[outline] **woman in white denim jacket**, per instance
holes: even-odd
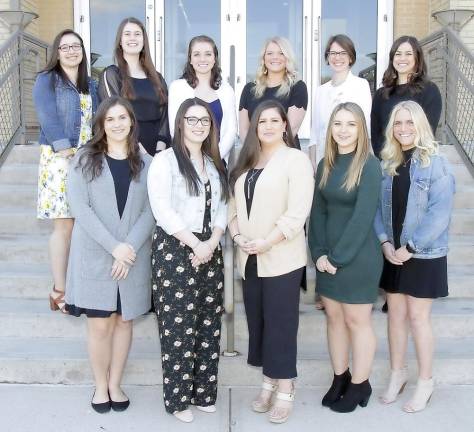
[[[380,286],[387,292],[388,310],[388,335],[390,348],[391,376],[387,390],[380,398],[381,402],[387,404],[394,402],[405,386],[408,374],[405,362],[409,326],[414,339],[418,363],[418,381],[414,395],[404,406],[405,412],[416,412],[424,409],[433,391],[432,367],[433,347],[433,336],[430,317],[433,298],[448,296],[447,271],[448,236],[455,185],[446,160],[438,154],[438,147],[423,109],[416,102],[406,101],[395,105],[386,130],[386,141],[381,154],[384,176],[381,187],[381,197],[375,221],[375,230],[382,245],[385,261]]]
[[[217,379],[221,322],[223,307],[223,259],[219,241],[226,228],[228,189],[225,169],[219,153],[216,124],[207,104],[199,99],[186,99],[178,110],[175,123],[175,132],[172,147],[156,155],[150,167],[148,181],[150,205],[157,222],[152,244],[152,266],[153,300],[158,319],[161,346],[165,409],[185,423],[193,420],[190,404],[205,412],[214,412],[217,393]]]

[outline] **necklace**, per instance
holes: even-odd
[[[251,169],[251,173],[247,181],[247,199],[251,200],[250,199],[250,189],[251,185],[254,180],[254,179],[263,169],[264,168],[259,169],[253,168]],[[256,182],[256,179],[255,180]]]

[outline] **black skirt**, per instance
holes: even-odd
[[[122,316],[121,306],[120,293],[118,290],[117,297],[117,307],[115,311],[108,311],[93,309],[84,308],[71,304],[66,304],[65,308],[68,313],[73,316],[78,317],[84,314],[89,318],[106,318],[110,317],[114,313]]]
[[[387,293],[397,293],[409,295],[418,298],[436,298],[448,296],[447,263],[447,256],[431,259],[421,259],[413,258],[405,262],[400,266],[392,264],[385,259],[380,285]]]

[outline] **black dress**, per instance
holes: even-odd
[[[126,204],[131,178],[131,172],[128,159],[118,160],[106,155],[105,157],[113,178],[118,211],[121,219]],[[117,297],[117,307],[115,311],[106,311],[95,309],[84,308],[78,307],[72,304],[65,304],[66,311],[71,315],[78,317],[84,313],[89,318],[105,318],[109,317],[114,313],[121,315],[121,307],[120,290],[118,290]]]
[[[256,98],[254,93],[255,83],[251,82],[246,84],[241,95],[239,107],[239,111],[245,108],[248,112],[249,120],[250,121],[254,111],[261,102],[269,100],[278,100],[282,105],[287,113],[288,109],[293,106],[306,110],[308,105],[308,94],[306,84],[300,80],[295,83],[291,88],[289,94],[285,96],[277,96],[277,93],[280,88],[280,86],[266,88],[263,94],[260,98]],[[295,136],[295,144],[297,148],[301,149],[298,136]]]
[[[411,258],[400,266],[392,264],[385,259],[380,285],[387,293],[399,293],[408,295],[418,298],[433,298],[444,297],[448,295],[447,271],[447,256],[437,258],[427,259]],[[414,149],[403,152],[405,162],[397,169],[398,175],[393,177],[392,192],[392,222],[395,250],[400,247],[400,239],[405,218],[409,190],[410,188],[410,169],[411,159]]]
[[[437,86],[432,81],[427,81],[421,90],[417,93],[413,93],[407,84],[397,85],[387,100],[384,96],[384,88],[378,89],[373,98],[371,114],[371,140],[373,149],[376,156],[378,156],[383,146],[385,139],[385,129],[388,123],[391,112],[395,105],[403,101],[411,100],[417,102],[423,109],[427,117],[433,132],[435,133],[440,117],[442,109],[442,100],[440,92]]]

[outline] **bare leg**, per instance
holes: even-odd
[[[335,374],[338,375],[342,374],[349,368],[349,359],[350,341],[349,332],[344,319],[344,314],[342,304],[334,300],[321,296],[325,308],[327,321],[327,335],[329,351],[332,365]]]
[[[390,354],[390,358],[391,370],[396,371],[401,370],[405,365],[405,361],[408,339],[408,319],[407,296],[403,294],[393,294],[387,293],[388,311],[388,318],[387,322],[388,328],[388,334]]]
[[[94,376],[95,384],[96,388],[93,403],[101,403],[109,401],[108,390],[108,376],[111,364],[112,350],[112,343],[115,324],[115,314],[108,318],[88,318],[88,346],[89,356]]]
[[[353,363],[352,372],[352,381],[355,385],[361,383],[369,378],[376,349],[376,337],[373,329],[371,313],[373,304],[342,304],[345,322],[349,330],[352,349],[352,359]]]
[[[49,240],[49,251],[52,274],[56,290],[65,292],[66,274],[71,237],[74,221],[74,219],[68,218],[63,219],[54,219],[54,225],[52,233]],[[57,293],[52,295],[57,298]]]
[[[111,399],[116,402],[126,401],[128,399],[121,389],[121,381],[128,356],[132,339],[133,329],[133,320],[123,321],[121,315],[115,314],[115,326],[112,341],[112,351],[108,387]]]
[[[431,315],[432,299],[424,299],[407,296],[409,322],[415,345],[419,370],[419,378],[426,381],[432,377],[432,366],[434,343],[431,322]]]

